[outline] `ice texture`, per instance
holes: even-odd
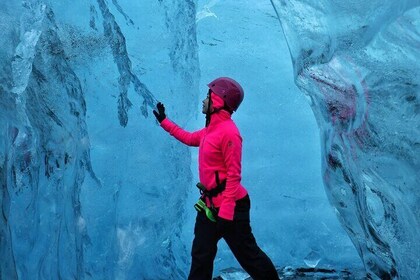
[[[318,279],[329,280],[336,279],[357,280],[366,279],[363,271],[352,271],[344,270],[338,271],[333,269],[301,268],[295,268],[288,266],[280,268],[276,269],[280,279],[289,280],[306,280]],[[252,278],[245,272],[241,269],[228,268],[222,270],[219,276],[218,276],[212,280],[252,280]]]
[[[209,10],[216,15],[202,18],[197,24],[197,35],[200,53],[201,82],[205,89],[207,82],[219,75],[229,75],[239,80],[245,89],[245,97],[240,109],[233,117],[241,132],[243,139],[242,183],[250,193],[251,205],[252,229],[258,243],[277,266],[289,265],[295,267],[306,266],[305,259],[312,251],[318,252],[320,257],[317,267],[333,267],[337,269],[345,267],[353,269],[364,267],[354,247],[346,233],[339,223],[325,193],[320,170],[319,131],[312,111],[305,97],[294,84],[292,63],[282,31],[271,2],[257,1],[213,1],[199,1],[197,8],[197,17]],[[215,266],[215,275],[227,267],[240,267],[227,246],[222,240],[219,245]],[[193,224],[184,226],[192,234]],[[193,194],[193,199],[197,200],[197,195]],[[190,205],[197,201],[189,201]]]
[[[284,268],[282,273],[339,277],[352,274],[347,270],[324,270],[321,266],[357,266],[360,262],[350,241],[340,228],[326,200],[317,168],[316,129],[311,126],[312,114],[285,76],[290,74],[290,56],[277,43],[285,45],[275,13],[279,16],[289,45],[297,84],[307,95],[321,128],[324,179],[328,196],[372,277],[414,279],[419,275],[419,213],[418,172],[419,138],[418,101],[419,59],[418,10],[415,1],[352,3],[337,2],[255,1],[96,0],[80,1],[2,0],[0,4],[0,192],[0,279],[185,279],[189,270],[191,240],[193,236],[194,204],[198,195],[194,187],[194,154],[159,128],[150,110],[159,100],[165,103],[169,117],[188,130],[200,129],[204,120],[197,117],[198,100],[206,95],[206,83],[217,76],[232,75],[246,87],[246,97],[235,119],[244,137],[243,182],[251,194],[253,231],[260,245],[278,266],[317,266],[310,269]],[[226,247],[221,244],[214,271],[226,277],[246,277]]]
[[[20,31],[16,28],[5,29],[6,33],[2,51],[2,85],[1,89],[2,103],[1,125],[2,137],[1,161],[2,195],[1,251],[2,259],[1,278],[12,279],[48,278],[52,275],[62,278],[71,278],[83,272],[83,245],[88,239],[84,226],[78,227],[76,221],[82,220],[79,196],[85,175],[89,174],[95,182],[100,183],[91,169],[89,142],[85,120],[86,114],[86,104],[80,82],[65,57],[62,44],[58,36],[53,12],[43,3],[35,1],[24,2],[19,25],[16,19],[6,17],[10,22],[5,24],[20,26]],[[11,50],[10,44],[17,44],[15,51],[4,53]],[[8,6],[9,2],[2,4]]]
[[[420,107],[419,97],[420,65],[420,6],[418,1],[292,1],[272,0],[286,37],[293,62],[296,82],[300,89],[307,95],[321,131],[323,178],[329,199],[336,209],[339,218],[357,249],[371,278],[378,279],[419,279],[420,275]]]
[[[168,95],[167,100],[178,106],[184,113],[177,118],[181,123],[190,118],[197,103],[196,96],[199,73],[195,36],[195,5],[190,0],[179,3],[150,1],[149,5],[139,6],[133,2],[134,20],[125,12],[118,1],[25,1],[3,0],[0,5],[0,26],[2,30],[0,54],[0,170],[1,185],[0,198],[1,211],[0,220],[0,279],[184,279],[187,271],[187,251],[180,239],[180,233],[183,222],[185,193],[191,185],[190,157],[187,149],[164,135],[153,118],[149,118],[151,108],[155,106],[157,98],[145,84],[152,85],[155,90]],[[137,39],[128,44],[124,32],[125,28]],[[178,100],[170,95],[174,92],[182,92],[185,96]],[[151,28],[158,36],[154,39],[146,36]],[[163,84],[157,76],[172,77]],[[143,61],[151,58],[158,62],[152,64]],[[165,170],[165,177],[161,178],[161,170]]]

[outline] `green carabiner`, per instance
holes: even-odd
[[[216,220],[211,209],[206,206],[205,202],[201,199],[199,199],[197,203],[194,206],[197,211],[202,212],[200,211],[204,210],[207,217],[210,221],[215,222],[216,222]]]

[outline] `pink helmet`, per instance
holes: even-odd
[[[208,86],[211,90],[215,94],[223,99],[227,107],[233,111],[236,111],[241,103],[244,97],[244,93],[243,89],[238,82],[230,78],[226,77],[220,77],[209,83]]]

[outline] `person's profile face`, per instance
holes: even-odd
[[[210,111],[211,113],[212,107],[210,97],[210,90],[206,97],[202,102],[203,106],[202,107],[202,112],[203,114],[207,114],[209,109],[209,102],[210,104]]]

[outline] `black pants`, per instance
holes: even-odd
[[[217,244],[220,238],[224,238],[229,247],[244,270],[255,280],[279,280],[278,275],[273,264],[266,254],[259,248],[253,235],[251,229],[249,216],[250,204],[249,195],[237,201],[236,200],[235,214],[232,228],[221,236],[217,230],[217,224],[209,220],[203,212],[198,212],[195,225],[194,232],[195,236],[192,247],[192,263],[188,280],[212,280],[213,264],[217,249]]]

